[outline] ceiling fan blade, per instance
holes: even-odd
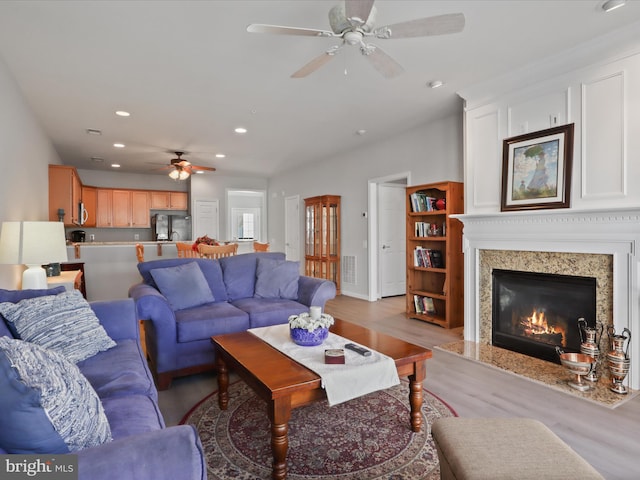
[[[321,67],[330,61],[336,54],[340,47],[334,47],[315,58],[305,65],[300,69],[291,75],[291,78],[302,78],[307,76],[314,72]]]
[[[438,35],[457,33],[463,30],[465,23],[465,16],[461,13],[455,13],[417,19],[377,28],[372,32],[374,36],[381,39],[418,37]]]
[[[404,68],[396,61],[377,46],[375,45],[369,44],[362,47],[361,51],[365,57],[369,60],[376,70],[382,74],[386,78],[392,78],[399,75],[404,72]]]
[[[369,17],[375,0],[345,0],[345,10],[347,18],[356,18],[360,19],[363,24],[366,23]]]
[[[251,33],[263,33],[289,35],[307,36],[330,37],[337,36],[332,32],[324,30],[305,28],[281,26],[261,24],[251,24],[247,26],[247,31]]]
[[[191,165],[190,167],[192,170],[207,171],[216,171],[216,168],[212,167],[200,166],[195,165]]]

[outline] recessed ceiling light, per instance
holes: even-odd
[[[222,153],[219,153],[214,156],[217,158],[225,158],[226,156],[226,155]]]
[[[125,144],[119,143],[114,143],[113,146],[117,148],[124,148],[125,146]]]
[[[605,12],[610,12],[625,5],[626,1],[624,0],[608,0],[603,3],[602,8]]]
[[[360,129],[356,131],[357,135],[358,135],[362,136],[366,134],[366,130],[364,129]]]
[[[204,171],[199,170],[197,171],[193,172],[196,174],[204,174]]]
[[[118,111],[116,111],[115,114],[122,117],[129,117],[130,115],[130,113],[126,111],[120,110]]]
[[[90,135],[100,135],[102,134],[101,130],[97,129],[86,129],[86,133]]]
[[[239,134],[243,134],[247,133],[247,129],[243,127],[236,127],[234,131]]]
[[[433,89],[438,88],[444,85],[444,84],[442,81],[438,80],[434,80],[429,83],[428,86]]]
[[[111,163],[111,167],[115,168],[119,168],[122,166],[119,164],[114,164],[116,163],[112,164]]]

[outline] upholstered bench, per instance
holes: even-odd
[[[542,423],[536,420],[520,418],[440,418],[432,424],[432,434],[439,456],[441,480],[541,480],[592,479],[605,480],[596,470]]]

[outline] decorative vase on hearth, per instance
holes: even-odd
[[[628,373],[630,366],[630,360],[628,354],[631,334],[629,328],[624,328],[622,334],[616,336],[614,327],[611,324],[607,329],[611,349],[607,354],[607,360],[612,379],[612,383],[610,390],[619,394],[628,394],[628,389],[623,382]]]
[[[581,341],[580,350],[581,353],[591,356],[596,360],[590,372],[584,376],[584,379],[591,382],[598,382],[597,363],[600,354],[599,345],[604,326],[596,322],[596,328],[587,326],[587,321],[583,318],[578,318],[578,324]]]

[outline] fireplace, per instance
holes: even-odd
[[[583,318],[588,326],[594,327],[596,320],[596,278],[510,270],[492,269],[492,344],[497,346],[552,362],[559,363],[556,346],[567,352],[579,352],[581,340],[578,319]]]
[[[454,215],[464,223],[465,293],[465,310],[464,339],[468,342],[490,345],[492,341],[492,269],[502,269],[582,276],[594,276],[597,280],[596,319],[606,329],[612,325],[618,333],[627,327],[632,333],[640,330],[640,207],[591,210],[558,209],[522,212],[495,212]],[[632,341],[630,352],[630,370],[627,378],[632,389],[640,391],[640,354]],[[606,333],[600,343],[600,352],[608,351]]]

